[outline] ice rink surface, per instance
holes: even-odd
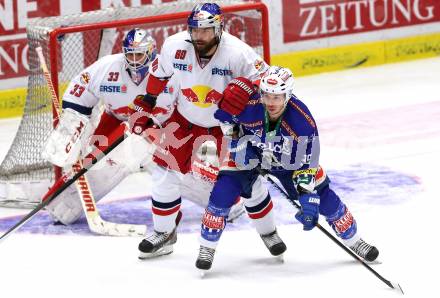
[[[438,283],[439,257],[439,227],[437,218],[440,202],[438,193],[440,156],[440,58],[423,60],[297,78],[296,93],[309,107],[317,122],[321,137],[321,165],[327,169],[335,189],[350,208],[356,219],[362,237],[379,248],[381,264],[371,266],[388,280],[400,283],[407,297],[439,297]],[[187,202],[183,203],[184,218],[173,254],[144,262],[137,259],[137,245],[141,239],[95,236],[89,233],[83,220],[71,227],[53,226],[44,211],[0,245],[0,298],[25,297],[300,297],[398,297],[398,293],[393,291],[343,251],[318,230],[304,232],[294,218],[295,210],[279,194],[273,192],[279,232],[288,246],[283,263],[271,257],[245,216],[226,228],[217,251],[211,272],[201,279],[194,265],[198,250],[198,233],[202,209]],[[151,230],[151,221],[148,178],[145,174],[137,174],[128,178],[102,201],[98,204],[105,219],[123,222],[146,223]],[[6,154],[19,124],[19,120],[0,120],[0,160]],[[26,211],[0,208],[0,234],[8,229]],[[323,219],[320,224],[329,229]]]

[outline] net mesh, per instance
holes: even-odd
[[[50,70],[51,69],[49,53],[50,42],[48,34],[56,28],[92,24],[94,29],[64,34],[57,37],[58,70],[57,71],[59,94],[62,95],[69,81],[86,67],[103,55],[121,52],[121,44],[124,34],[135,26],[148,30],[156,40],[159,50],[165,38],[179,31],[186,30],[186,17],[176,20],[163,20],[151,23],[144,20],[140,23],[135,19],[148,16],[158,16],[173,13],[190,11],[196,1],[179,1],[157,5],[149,5],[133,8],[123,7],[106,9],[73,15],[35,19],[27,25],[27,35],[29,46],[29,51],[28,55],[29,67],[28,91],[24,110],[24,114],[14,141],[0,167],[0,204],[5,206],[5,202],[20,201],[35,203],[39,202],[39,193],[35,199],[30,199],[27,193],[11,194],[17,185],[25,183],[30,184],[45,181],[54,181],[54,171],[52,166],[41,158],[41,148],[52,130],[53,126],[53,120],[51,98],[35,49],[41,45]],[[225,30],[238,37],[253,47],[263,57],[262,17],[260,11],[254,10],[225,13]],[[117,23],[111,28],[103,29],[102,23],[117,20],[133,20],[132,24],[125,26],[121,26]],[[229,0],[230,1],[217,1],[222,7],[250,2]]]

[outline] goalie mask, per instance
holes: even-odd
[[[144,29],[134,28],[128,32],[123,41],[123,52],[125,56],[125,62],[128,69],[129,69],[132,80],[138,85],[144,79],[148,72],[149,64],[155,59],[157,51],[156,46],[156,42]]]
[[[284,94],[284,106],[288,101],[293,95],[294,78],[292,72],[287,68],[276,66],[271,66],[263,76],[261,79],[259,87],[262,97],[264,93],[277,94]]]

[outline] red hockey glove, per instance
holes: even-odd
[[[239,77],[232,80],[227,86],[223,93],[223,97],[219,103],[219,108],[224,111],[232,115],[237,115],[241,113],[245,108],[250,98],[257,94],[257,92],[254,86],[251,81],[243,77]]]
[[[131,105],[133,112],[129,119],[129,126],[132,133],[140,135],[152,122],[149,116],[152,112],[155,103],[155,99],[148,95],[138,95],[136,97]]]

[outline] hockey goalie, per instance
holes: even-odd
[[[136,96],[145,92],[149,67],[157,54],[155,40],[143,29],[136,28],[129,31],[123,39],[122,53],[105,56],[86,68],[71,81],[62,98],[62,112],[58,125],[49,137],[42,151],[43,158],[58,166],[68,170],[79,159],[96,150],[103,150],[126,131],[125,123],[130,115],[135,112],[130,104]],[[156,165],[150,160],[156,148],[153,143],[138,135],[130,134],[125,140],[89,170],[86,175],[96,202],[101,199],[130,174],[144,169],[148,170]],[[206,145],[193,164],[193,171],[181,176],[181,196],[205,208],[218,171],[215,165],[215,160],[210,160],[209,155],[213,148]],[[71,185],[46,207],[54,221],[68,225],[79,219],[83,213],[80,198],[75,186]],[[175,88],[172,78],[157,100],[152,117],[159,128],[161,123],[168,119],[175,107]],[[242,200],[238,200],[228,217],[231,221],[243,213]],[[100,114],[98,106],[104,106],[104,111]],[[98,112],[99,121],[94,121]]]

